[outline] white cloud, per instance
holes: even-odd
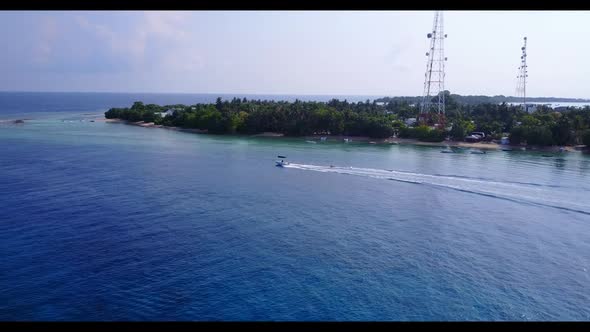
[[[168,40],[171,40],[179,42],[186,42],[189,38],[189,34],[186,28],[186,24],[189,22],[190,14],[186,12],[163,12],[149,11],[144,13],[144,19],[141,25],[141,31],[146,35],[154,36]]]
[[[79,26],[84,29],[88,30],[93,33],[103,41],[113,55],[130,58],[130,63],[137,64],[143,63],[143,59],[145,52],[145,38],[131,38],[134,36],[128,36],[124,34],[116,32],[108,26],[94,23],[92,23],[86,18],[82,16],[76,16],[75,19]]]
[[[102,41],[112,55],[123,58],[134,67],[134,71],[148,72],[171,71],[178,72],[197,71],[203,68],[203,58],[199,55],[199,51],[191,37],[187,24],[190,18],[190,13],[180,12],[159,12],[150,11],[142,13],[140,19],[133,28],[124,33],[115,30],[108,26],[90,22],[85,16],[76,16],[75,20],[80,27],[92,33]]]
[[[45,64],[49,62],[53,52],[53,44],[56,39],[58,35],[58,30],[57,23],[55,19],[51,17],[44,17],[40,23],[40,38],[39,42],[35,46],[33,53],[33,62],[37,64]]]

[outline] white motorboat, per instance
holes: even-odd
[[[284,167],[285,165],[289,165],[289,162],[283,160],[287,157],[280,155],[277,157],[282,159],[280,159],[275,161],[277,167]]]
[[[275,160],[276,166],[280,167],[284,167],[285,165],[289,165],[289,163],[283,160],[277,160],[276,162]]]

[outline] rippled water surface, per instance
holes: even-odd
[[[95,100],[27,98],[0,99],[0,121],[24,114],[31,119],[20,125],[0,122],[0,320],[590,320],[590,157],[572,152],[545,158],[541,153],[492,151],[482,156],[466,152],[445,155],[435,148],[331,142],[309,144],[303,139],[280,139],[200,135],[161,129],[150,129],[99,121],[104,108],[117,103],[106,95]],[[291,162],[285,169],[273,166],[276,155],[286,155]]]

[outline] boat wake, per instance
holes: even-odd
[[[590,203],[585,203],[579,199],[573,190],[553,185],[525,182],[494,181],[487,179],[461,176],[433,175],[392,170],[345,167],[298,164],[292,163],[283,167],[287,168],[319,172],[351,175],[423,185],[481,195],[521,203],[545,206],[590,215]]]

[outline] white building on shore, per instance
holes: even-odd
[[[173,113],[176,111],[173,109],[168,109],[167,111],[163,112],[160,113],[161,117],[165,117],[173,115]]]

